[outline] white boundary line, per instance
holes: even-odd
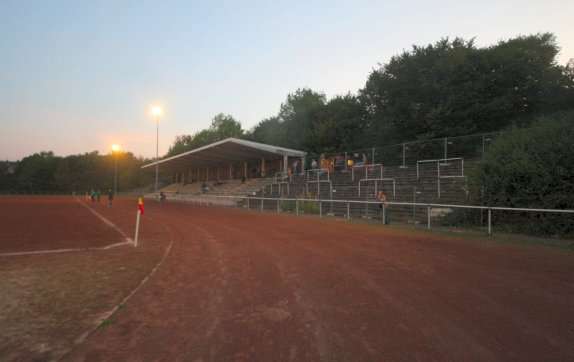
[[[130,238],[116,225],[76,197],[75,199],[83,206],[89,210],[93,214],[108,226],[115,230],[124,238],[125,242],[113,243],[105,246],[99,247],[71,248],[69,248],[46,250],[26,251],[22,252],[16,252],[0,253],[0,257],[22,256],[31,255],[41,255],[62,253],[77,252],[87,251],[108,250],[117,247],[125,245],[133,245],[134,241]]]
[[[76,201],[86,208],[107,225],[115,230],[123,236],[127,243],[133,243],[133,240],[126,235],[120,228],[89,206],[76,197]]]
[[[131,240],[123,242],[110,244],[102,247],[71,248],[62,249],[44,250],[18,252],[0,253],[0,257],[18,256],[35,255],[55,254],[60,253],[76,252],[89,251],[106,250],[117,247],[125,245],[132,245]]]
[[[99,318],[95,321],[94,326],[82,334],[74,340],[74,345],[77,346],[81,344],[101,326],[105,321],[111,317],[124,305],[128,302],[130,298],[140,290],[156,272],[158,268],[162,265],[165,260],[170,253],[174,242],[169,228],[163,225],[164,229],[168,230],[170,237],[170,242],[159,262],[154,267],[127,296],[120,301],[117,305],[110,310],[101,314]],[[56,360],[60,361],[74,351],[74,347],[71,348]]]

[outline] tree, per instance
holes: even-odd
[[[285,137],[283,125],[278,117],[271,117],[263,120],[256,125],[249,134],[246,135],[248,138],[254,141],[269,144],[281,146],[288,146],[288,144]]]
[[[572,107],[572,96],[568,89],[574,83],[565,76],[563,67],[557,66],[555,59],[559,49],[553,34],[546,33],[514,38],[486,48],[477,49],[472,39],[468,41],[458,38],[453,40],[443,39],[436,43],[422,47],[414,46],[412,50],[392,58],[390,62],[373,71],[360,95],[371,120],[372,132],[383,139],[385,132],[395,133],[396,141],[452,136],[500,130],[520,119],[547,111]]]
[[[364,109],[357,97],[347,93],[347,95],[335,97],[328,101],[319,114],[318,119],[312,123],[312,138],[313,146],[311,150],[318,153],[323,152],[342,151],[358,149],[364,147],[365,143],[370,137],[365,131],[368,127]]]
[[[314,149],[316,144],[313,133],[314,123],[318,121],[322,110],[326,102],[326,98],[324,94],[315,92],[306,88],[296,90],[294,93],[288,95],[286,102],[281,105],[278,117],[284,130],[285,138],[282,145],[296,149]]]
[[[568,209],[574,208],[574,155],[571,151],[574,137],[574,110],[539,118],[531,128],[515,129],[500,136],[489,149],[479,170],[470,180],[476,194],[481,188],[483,204],[490,206],[499,206],[525,208]],[[530,213],[523,216],[510,213],[498,213],[497,222],[515,226],[522,230],[542,234],[566,234],[574,232],[574,222],[571,217],[565,217],[555,214],[538,214]],[[523,217],[520,221],[515,220],[516,217]]]
[[[15,177],[17,191],[29,193],[36,193],[56,190],[57,186],[54,181],[54,173],[58,165],[58,159],[55,155],[51,151],[47,152],[40,152],[24,158],[20,161],[14,175]]]
[[[235,120],[231,115],[220,113],[215,116],[212,120],[211,126],[207,129],[201,131],[193,135],[183,135],[177,136],[169,150],[166,156],[171,156],[207,145],[217,141],[232,137],[238,138],[243,137],[244,133],[240,122]]]

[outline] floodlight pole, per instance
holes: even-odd
[[[118,174],[117,176],[118,170],[118,153],[116,152],[114,152],[114,185],[113,194],[115,195],[117,194],[118,184]]]
[[[158,190],[158,186],[159,168],[159,164],[157,163],[159,160],[159,116],[160,115],[156,116],[156,157],[155,178],[155,184],[154,191],[157,192]]]

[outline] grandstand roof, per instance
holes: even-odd
[[[187,152],[186,152],[150,163],[142,166],[142,169],[158,165],[166,165],[171,167],[188,166],[191,164],[195,167],[206,167],[219,165],[234,162],[265,158],[268,159],[274,159],[285,156],[292,157],[304,157],[306,152],[250,141],[234,138],[228,138]]]

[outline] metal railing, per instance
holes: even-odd
[[[462,157],[471,160],[478,160],[483,159],[488,149],[492,143],[503,132],[491,132],[462,136],[444,137],[426,140],[420,140],[353,150],[347,150],[333,153],[329,152],[321,154],[313,154],[309,153],[307,157],[309,164],[312,159],[318,159],[322,156],[327,159],[339,160],[334,165],[334,169],[339,170],[352,168],[355,162],[359,162],[363,164],[383,164],[386,166],[399,166],[405,169],[410,164],[415,164],[418,160],[425,159],[442,159]],[[349,165],[349,160],[352,160],[351,165]]]
[[[249,196],[221,196],[213,195],[211,196],[202,196],[180,199],[182,201],[194,203],[201,205],[230,206],[241,206],[250,209],[256,209],[262,211],[271,209],[279,213],[283,210],[282,204],[287,203],[293,203],[293,213],[299,215],[303,213],[302,206],[312,204],[317,205],[315,214],[321,217],[327,216],[323,205],[328,205],[332,211],[334,205],[342,205],[345,211],[344,217],[349,220],[352,218],[351,207],[362,206],[368,207],[373,206],[381,211],[377,217],[383,224],[387,224],[387,212],[393,207],[403,207],[412,208],[414,215],[417,215],[415,208],[423,208],[426,212],[426,223],[425,228],[432,229],[433,210],[473,210],[487,213],[486,230],[488,235],[492,235],[493,231],[493,216],[495,212],[516,212],[570,215],[574,218],[574,210],[566,209],[544,209],[482,206],[474,205],[465,205],[409,202],[399,202],[391,201],[383,203],[379,201],[347,200],[318,199],[298,198],[276,198]],[[275,207],[269,207],[269,202],[273,205]],[[264,206],[267,201],[268,207]],[[225,200],[229,202],[221,202]]]

